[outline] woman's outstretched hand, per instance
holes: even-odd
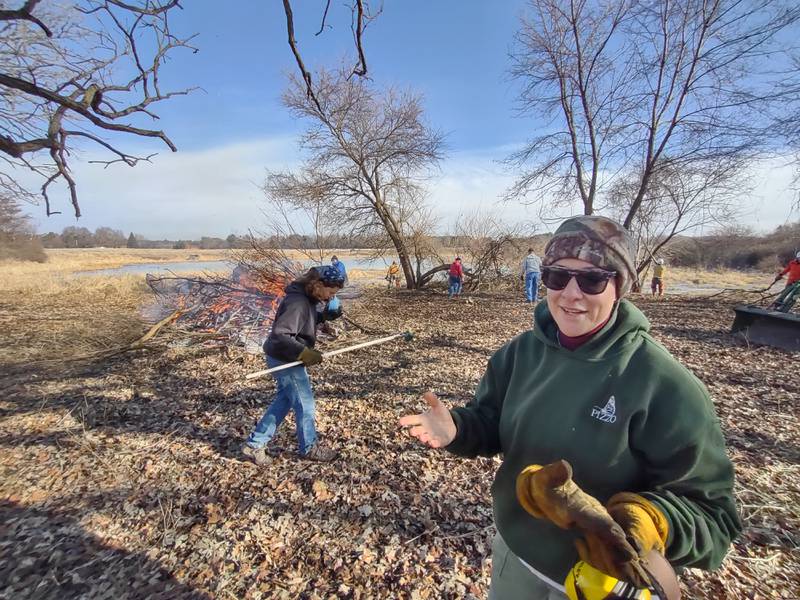
[[[409,428],[409,433],[425,444],[433,448],[443,448],[452,442],[456,435],[456,426],[449,411],[433,392],[428,391],[423,396],[429,407],[424,413],[403,416],[399,420],[400,426]]]

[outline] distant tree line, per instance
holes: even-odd
[[[739,270],[750,270],[771,271],[786,264],[800,248],[800,221],[795,223],[780,226],[768,234],[757,234],[748,228],[739,226],[726,228],[711,235],[691,237],[682,237],[674,239],[665,252],[671,265],[704,269],[727,268]]]
[[[241,235],[231,234],[224,238],[203,235],[200,239],[182,239],[174,240],[166,239],[154,240],[133,232],[127,235],[121,230],[105,227],[99,227],[92,231],[87,227],[69,226],[63,229],[61,233],[49,232],[36,236],[29,227],[29,235],[38,239],[44,248],[100,248],[185,249],[243,249],[251,246],[251,235]],[[378,242],[373,236],[330,235],[322,236],[293,234],[261,237],[260,241],[270,247],[299,250],[308,250],[320,247],[342,250],[373,250]],[[460,233],[453,235],[429,235],[429,240],[438,247],[457,250],[465,245],[474,237]],[[15,205],[15,209],[18,214],[19,210]],[[527,243],[520,238],[522,244]]]
[[[46,248],[132,248],[155,249],[228,249],[243,248],[248,246],[248,237],[231,234],[225,238],[204,236],[197,240],[171,240],[167,239],[155,240],[148,239],[141,235],[131,232],[126,236],[123,231],[105,227],[99,227],[93,232],[86,227],[68,226],[61,233],[49,232],[39,236],[42,245]]]

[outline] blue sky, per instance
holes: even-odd
[[[221,9],[218,3],[188,1],[170,23],[184,34],[199,33],[195,41],[199,53],[177,52],[162,73],[161,81],[172,89],[197,86],[203,89],[159,106],[160,126],[180,149],[177,155],[151,141],[127,138],[124,148],[142,153],[159,152],[152,162],[132,169],[117,164],[108,168],[88,164],[98,150],[89,147],[73,161],[84,216],[76,223],[64,194],[56,202],[64,214],[44,218],[43,207],[29,207],[39,231],[59,231],[67,225],[108,226],[152,238],[197,238],[204,234],[222,237],[260,227],[264,202],[258,187],[266,169],[290,168],[299,161],[296,139],[303,128],[279,103],[286,73],[296,69],[286,38],[285,18],[281,2],[240,0]],[[479,1],[386,0],[382,15],[368,27],[364,40],[370,75],[377,84],[410,87],[423,95],[429,123],[447,134],[448,155],[437,178],[429,183],[430,200],[441,217],[440,231],[447,231],[460,213],[483,209],[501,213],[510,221],[535,219],[533,208],[499,203],[499,197],[514,178],[497,163],[529,136],[537,123],[514,115],[515,85],[507,76],[508,54],[524,1],[508,0],[502,4]],[[295,33],[306,64],[332,66],[353,50],[348,7],[332,1],[328,23],[333,26],[317,37],[324,1],[295,1]],[[745,202],[743,221],[765,231],[798,216],[789,213],[791,168],[772,163],[756,172],[756,193]]]

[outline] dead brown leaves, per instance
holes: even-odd
[[[263,468],[239,460],[238,447],[270,399],[272,381],[244,382],[244,374],[262,367],[259,359],[237,353],[204,355],[201,348],[168,351],[159,355],[122,357],[68,380],[42,371],[34,378],[9,380],[0,401],[0,508],[5,526],[0,535],[0,574],[10,597],[251,598],[484,598],[487,590],[492,523],[489,485],[499,462],[489,459],[469,461],[424,449],[397,429],[397,417],[422,406],[419,395],[431,388],[450,404],[468,400],[492,351],[531,324],[530,306],[513,296],[475,296],[473,302],[449,301],[441,294],[372,294],[347,308],[349,317],[368,328],[385,333],[413,329],[418,336],[412,344],[400,341],[337,357],[312,370],[320,432],[343,456],[328,466],[298,459],[291,416],[277,435],[270,464]],[[742,345],[727,333],[733,314],[728,307],[703,301],[672,298],[661,302],[637,301],[653,322],[655,336],[706,382],[714,397],[738,472],[737,494],[747,529],[719,572],[690,571],[683,578],[687,598],[798,598],[799,517],[797,414],[800,391],[790,353]],[[345,344],[361,341],[352,330]]]

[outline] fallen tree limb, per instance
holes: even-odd
[[[186,309],[180,309],[175,311],[170,315],[153,325],[142,337],[130,344],[124,348],[140,346],[155,336],[161,328],[175,321],[183,314],[192,310],[194,307]]]

